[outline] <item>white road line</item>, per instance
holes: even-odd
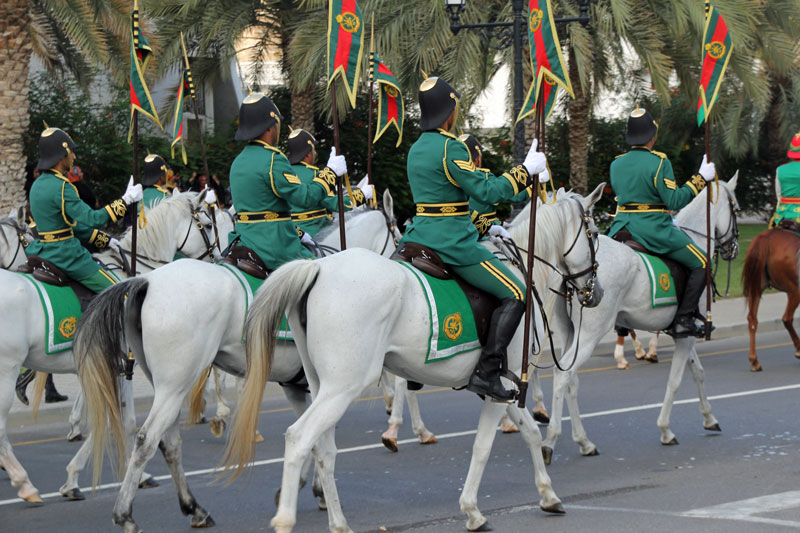
[[[738,515],[729,513],[711,514],[694,514],[697,512],[720,507],[733,506],[743,502],[747,502],[752,500],[744,500],[741,502],[734,502],[717,506],[685,512],[675,512],[655,510],[594,506],[575,504],[566,504],[567,509],[595,511],[602,511],[618,513],[646,514],[655,515],[670,516],[678,518],[688,518],[721,519],[765,524],[788,527],[796,529],[800,528],[800,522],[796,521],[784,520],[758,517],[745,514]],[[800,506],[800,499],[796,499],[793,505],[785,507],[769,509],[761,509],[757,512],[766,512]],[[777,494],[751,499],[768,501],[773,498],[782,496],[782,494]]]
[[[718,400],[791,390],[800,389],[800,384],[782,386],[710,396],[708,400]],[[583,414],[582,419],[660,408],[663,403],[656,403]],[[374,449],[384,448],[382,443],[371,444],[351,447],[338,450],[338,454],[350,453]],[[476,434],[477,430],[470,430],[437,435],[438,440],[468,436]],[[185,477],[191,477],[221,472],[221,468],[208,468],[186,472]],[[253,462],[251,466],[255,467],[283,463],[283,457]],[[120,482],[98,485],[94,491],[106,490],[121,487]],[[19,497],[0,501],[0,506],[22,503]],[[60,492],[52,492],[39,495],[43,500],[61,497]],[[694,398],[675,401],[675,405],[683,404],[698,403],[700,399]],[[417,442],[417,437],[398,441],[398,445]],[[154,476],[154,478],[159,481],[171,479],[171,475]],[[746,516],[747,521],[762,521],[770,519],[761,519],[757,517]],[[85,492],[91,492],[91,487],[84,487],[79,490]],[[570,417],[563,417],[566,422]]]
[[[716,518],[756,521],[773,520],[752,515],[782,510],[791,508],[800,507],[800,491],[785,492],[726,503],[718,505],[695,509],[683,513],[684,516],[707,518]],[[780,520],[796,527],[800,527],[800,522],[791,522]]]

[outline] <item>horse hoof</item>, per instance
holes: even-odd
[[[44,503],[38,492],[35,492],[32,494],[22,498],[25,501],[29,503],[40,504]]]
[[[489,525],[488,520],[481,525],[476,528],[472,529],[468,529],[469,531],[478,532],[484,532],[493,531],[493,528]]]
[[[254,441],[257,443],[265,442],[263,437],[258,430],[257,430],[254,437]]]
[[[518,429],[514,424],[507,426],[501,426],[501,432],[505,434],[508,434],[519,433],[519,427]]]
[[[394,453],[398,452],[397,442],[397,438],[388,438],[382,437],[382,442],[385,447],[389,450]]]
[[[630,369],[630,365],[627,363],[618,363],[617,365],[617,369],[620,370],[628,370]]]
[[[712,431],[721,432],[721,428],[719,424],[720,423],[716,423],[710,426],[704,427],[705,430]]]
[[[532,415],[533,415],[534,420],[539,423],[545,424],[549,424],[550,419],[547,413],[538,411],[533,411]]]
[[[664,443],[663,441],[662,444],[666,446],[678,445],[679,443],[676,437],[674,437],[669,441]]]
[[[549,513],[558,514],[565,514],[565,511],[561,503],[562,502],[557,502],[549,506],[540,505],[541,510]]]
[[[223,435],[225,428],[226,424],[224,420],[217,418],[212,418],[210,425],[210,431],[214,437],[219,438]]]
[[[651,363],[658,363],[658,358],[656,354],[652,354],[654,355],[649,355],[645,357],[646,361],[650,362]]]
[[[79,442],[83,441],[83,437],[81,433],[79,432],[75,434],[69,434],[67,437],[68,442]]]
[[[587,453],[583,453],[582,455],[587,457],[590,456],[598,456],[599,454],[599,452],[597,448],[596,447]]]
[[[79,488],[74,488],[67,491],[62,492],[62,496],[64,496],[67,500],[72,501],[78,501],[85,500],[85,497]]]
[[[324,498],[320,498],[317,503],[318,507],[318,510],[322,511],[326,511],[327,509],[327,504]]]
[[[429,437],[425,438],[420,438],[420,444],[423,445],[427,445],[438,444],[438,439],[432,433]]]
[[[800,359],[800,350],[796,350],[794,354],[795,357],[799,359]]]
[[[751,372],[759,372],[763,369],[761,364],[759,363],[754,363],[756,364],[751,364],[750,369]]]
[[[140,482],[138,486],[139,489],[143,489],[154,488],[160,486],[160,484],[152,477],[150,477]]]
[[[550,465],[551,463],[552,458],[553,454],[553,449],[547,446],[542,446],[542,453],[545,465]]]
[[[193,516],[190,524],[192,528],[206,528],[213,527],[216,525],[214,521],[211,516],[207,512],[202,516]]]

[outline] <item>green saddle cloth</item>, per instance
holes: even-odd
[[[45,319],[44,333],[45,337],[45,349],[47,354],[54,354],[68,350],[72,348],[73,338],[81,312],[80,302],[71,287],[61,287],[43,283],[36,279],[30,274],[21,274],[33,284],[37,291],[43,308]]]
[[[650,282],[651,306],[654,308],[663,306],[676,305],[678,304],[674,281],[668,268],[664,261],[657,257],[650,255],[636,252],[644,263],[649,276]]]
[[[426,363],[438,362],[481,347],[478,337],[474,316],[470,305],[463,291],[455,280],[445,280],[433,277],[413,267],[408,262],[398,261],[416,277],[422,287],[428,306],[431,327],[426,358]]]
[[[244,316],[246,317],[249,306],[254,294],[258,290],[265,280],[257,278],[229,264],[221,263],[217,265],[224,268],[234,276],[241,285],[245,293],[245,303]],[[278,336],[280,340],[294,341],[289,329],[287,317],[283,316]],[[241,341],[244,345],[245,339],[245,326],[243,322]]]

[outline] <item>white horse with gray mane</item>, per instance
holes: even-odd
[[[552,412],[544,445],[545,460],[549,464],[557,438],[561,433],[563,401],[566,395],[572,429],[572,436],[584,456],[597,455],[597,446],[590,441],[582,424],[577,401],[578,371],[592,354],[595,347],[605,334],[616,326],[652,331],[665,330],[673,320],[677,306],[651,307],[651,284],[648,271],[643,262],[630,247],[601,235],[598,253],[598,263],[602,265],[597,274],[605,290],[605,296],[600,306],[567,315],[566,307],[559,305],[551,323],[566,347],[560,359],[562,367],[570,366],[567,372],[556,371],[554,375]],[[670,414],[676,392],[687,364],[697,386],[704,429],[711,431],[720,431],[719,423],[712,413],[704,388],[704,371],[696,351],[696,338],[677,338],[664,400],[657,422],[663,445],[679,444],[669,425]],[[711,207],[712,249],[707,251],[707,256],[712,258],[715,242],[719,245],[722,258],[734,257],[738,250],[736,223],[737,201],[735,195],[737,175],[728,182],[719,182],[718,193]],[[711,185],[698,195],[677,215],[675,222],[702,248],[706,248],[706,203],[707,191],[715,186]],[[701,312],[705,307],[705,298],[701,298]]]
[[[92,432],[95,455],[95,482],[99,474],[107,425],[111,425],[119,457],[127,457],[121,431],[116,374],[123,362],[120,358],[120,329],[124,332],[124,342],[135,355],[139,368],[154,386],[153,406],[137,435],[113,512],[113,521],[128,531],[139,531],[132,517],[132,504],[141,474],[157,449],[161,449],[176,485],[181,511],[190,516],[192,527],[206,527],[215,524],[208,512],[199,505],[189,490],[181,463],[181,443],[179,417],[184,399],[192,392],[190,420],[194,418],[203,393],[202,387],[193,387],[211,365],[234,375],[245,375],[247,366],[242,338],[249,297],[237,276],[225,267],[196,261],[180,261],[111,287],[92,303],[84,316],[75,338],[75,350],[81,383],[85,393]],[[388,191],[384,193],[384,211],[359,208],[346,215],[348,244],[352,246],[370,246],[389,255],[394,251],[394,240],[399,237],[395,224],[391,196]],[[274,382],[290,383],[303,369],[295,343],[281,342],[269,379]],[[299,417],[307,407],[306,384],[296,384],[282,388]],[[187,308],[215,310],[217,319],[198,330],[195,326],[196,317],[181,312]],[[162,319],[164,313],[172,317],[168,323]],[[314,495],[323,495],[319,487]]]
[[[376,383],[383,367],[407,379],[438,386],[464,387],[480,355],[478,349],[432,364],[425,364],[431,328],[427,301],[416,275],[398,263],[363,250],[353,249],[316,261],[293,261],[278,269],[258,291],[247,318],[247,375],[243,397],[238,409],[225,458],[227,465],[241,472],[252,459],[252,440],[265,385],[281,345],[275,346],[277,329],[286,311],[314,398],[308,410],[287,430],[282,487],[278,511],[271,524],[280,533],[291,531],[296,523],[297,492],[303,465],[313,449],[328,508],[330,531],[350,532],[342,511],[334,479],[335,447],[334,436],[335,426],[352,401],[368,386]],[[586,199],[561,191],[557,203],[543,206],[537,213],[536,253],[565,272],[576,272],[572,282],[581,286],[587,305],[596,305],[602,297],[602,288],[595,283],[594,266],[595,227],[586,212],[601,195],[602,185]],[[485,528],[487,520],[477,508],[477,493],[499,420],[507,408],[530,450],[543,511],[564,513],[547,474],[541,454],[541,435],[529,412],[514,405],[498,404],[487,399],[483,405],[470,468],[460,500],[470,531]],[[521,326],[509,347],[508,365],[512,370],[521,368]],[[508,230],[523,247],[527,246],[528,217],[519,217],[523,220]],[[543,266],[533,277],[541,281],[548,276]],[[542,322],[537,320],[537,332],[543,336]]]
[[[8,473],[13,487],[19,487],[18,496],[29,502],[42,502],[38,491],[15,456],[8,438],[6,424],[14,394],[15,382],[21,365],[43,373],[76,373],[72,350],[68,350],[50,355],[46,354],[45,323],[44,312],[36,289],[32,283],[16,272],[0,270],[0,314],[4,321],[0,333],[0,463]],[[159,264],[170,262],[183,241],[183,254],[199,257],[208,250],[211,221],[203,206],[202,198],[194,194],[186,194],[163,202],[148,214],[149,224],[138,234],[138,248],[143,260],[139,263],[144,269],[150,262]],[[80,462],[80,450],[68,467],[68,480],[60,490],[63,495],[73,499],[82,499],[73,467]],[[116,251],[110,250],[96,256],[108,263],[113,263]],[[130,233],[121,240],[122,248],[129,246]]]

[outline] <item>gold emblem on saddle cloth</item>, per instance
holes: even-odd
[[[444,320],[443,325],[443,331],[449,340],[456,340],[461,336],[463,329],[461,313],[457,312],[447,316]]]
[[[336,21],[339,23],[341,28],[349,33],[354,33],[358,31],[360,27],[360,19],[354,13],[350,12],[345,12],[336,16]]]
[[[531,10],[529,18],[529,31],[533,33],[537,31],[540,27],[543,16],[543,11],[538,9],[533,9],[535,10]]]
[[[705,48],[713,59],[720,59],[725,54],[726,50],[726,46],[721,42],[717,41],[713,41],[706,45]]]
[[[669,290],[671,286],[670,277],[669,275],[665,273],[660,273],[659,276],[658,282],[660,287],[663,291],[667,291]]]
[[[77,322],[76,316],[71,316],[65,318],[60,321],[58,328],[59,332],[64,338],[69,339],[74,335]]]

